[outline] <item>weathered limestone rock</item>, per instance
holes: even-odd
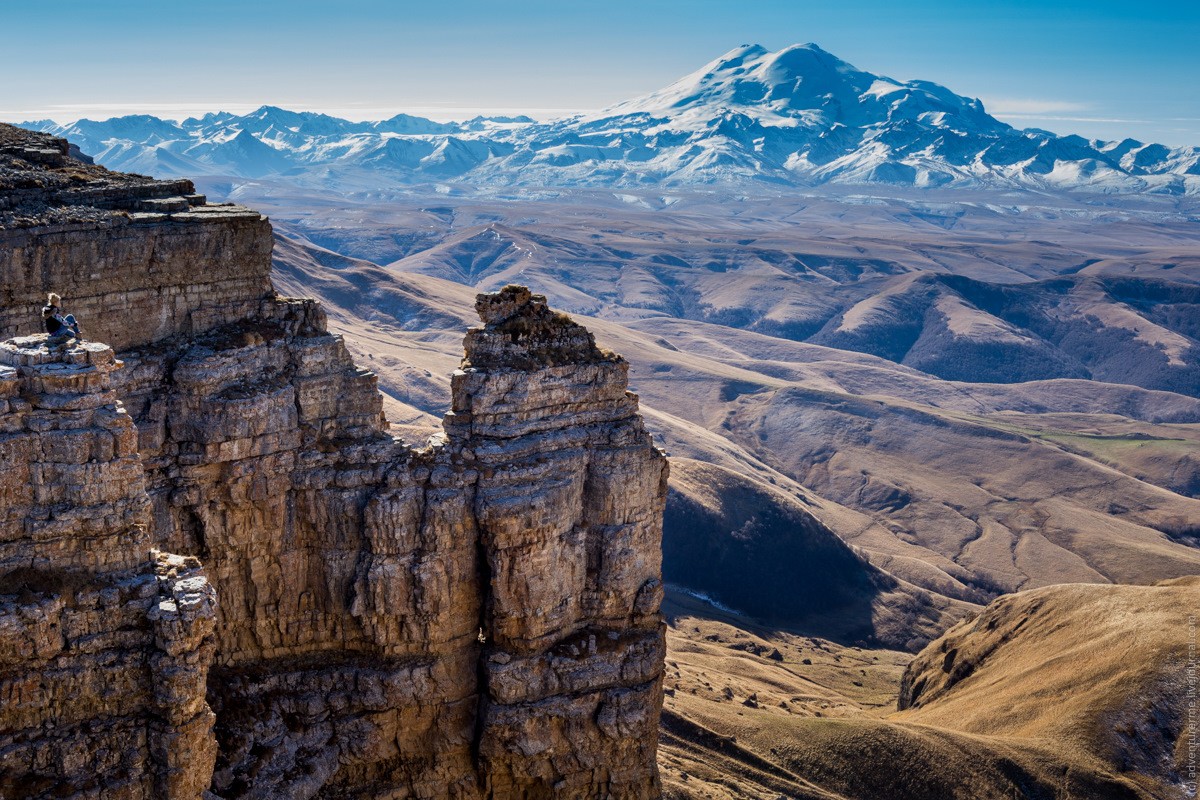
[[[151,542],[147,513],[148,505],[133,423],[118,403],[110,385],[110,373],[118,366],[112,350],[104,345],[88,344],[72,348],[60,356],[45,349],[43,336],[0,343],[0,444],[0,460],[6,466],[0,488],[0,573],[21,569],[63,569],[102,573],[131,569],[144,561]]]
[[[84,325],[86,338],[107,343],[119,351],[180,334],[197,334],[253,316],[260,303],[274,294],[269,280],[271,239],[269,222],[255,211],[232,205],[209,205],[187,180],[160,181],[118,173],[71,158],[67,141],[0,125],[0,276],[0,339],[41,332],[39,311],[48,290],[60,293]]]
[[[0,687],[0,797],[199,798],[210,782],[216,751],[212,733],[214,717],[205,701],[208,669],[213,657],[214,595],[196,560],[151,552],[150,510],[134,425],[111,389],[110,376],[119,365],[109,347],[92,342],[57,353],[45,349],[43,336],[0,343]]]
[[[478,474],[474,505],[487,580],[483,634],[490,639],[485,666],[487,693],[483,709],[481,750],[489,797],[539,796],[648,797],[659,791],[651,769],[660,710],[664,633],[658,612],[661,599],[661,525],[668,477],[666,459],[655,449],[637,413],[637,398],[626,391],[628,364],[596,347],[592,335],[522,287],[507,287],[497,294],[480,296],[476,305],[486,325],[467,334],[465,364],[453,377],[453,408],[445,423],[451,448],[473,457]]]
[[[443,438],[416,450],[389,436],[374,375],[356,366],[314,302],[275,297],[269,283],[270,229],[253,211],[171,199],[186,189],[76,165],[54,140],[5,146],[0,128],[0,336],[27,329],[46,290],[60,291],[83,320],[86,335],[117,342],[123,368],[105,345],[86,344],[54,357],[30,339],[2,346],[0,374],[0,603],[0,657],[4,696],[21,698],[0,708],[0,787],[19,786],[30,796],[266,798],[657,797],[655,757],[664,650],[660,550],[667,463],[642,426],[623,360],[596,347],[591,334],[519,286],[478,298],[483,327],[469,331]],[[47,569],[67,569],[97,591],[39,578]],[[62,688],[37,676],[63,673]],[[61,176],[77,169],[88,178],[81,183]]]
[[[374,376],[355,367],[339,338],[327,334],[320,309],[310,301],[266,302],[252,321],[122,354],[127,363],[119,388],[138,424],[157,543],[201,558],[220,597],[216,661],[209,687],[221,749],[212,789],[220,797],[314,797],[335,786],[346,796],[446,796],[451,785],[463,796],[478,796],[474,744],[478,681],[480,591],[472,504],[474,472],[443,450],[418,453],[387,436]]]

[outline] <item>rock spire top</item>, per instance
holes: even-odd
[[[534,294],[524,286],[509,285],[497,292],[477,294],[475,306],[485,327],[471,329],[465,340],[466,355],[463,366],[484,369],[508,368],[530,370],[546,367],[620,360],[619,356],[597,347],[593,334],[566,315],[549,309],[545,295]]]

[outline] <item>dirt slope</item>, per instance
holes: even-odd
[[[930,799],[1071,798],[1183,799],[1180,770],[1186,758],[1186,737],[1181,735],[1186,696],[1187,615],[1200,607],[1200,579],[1190,578],[1155,586],[1062,585],[1006,596],[923,651],[905,670],[909,658],[900,652],[846,647],[831,641],[768,628],[675,591],[669,593],[668,678],[660,758],[668,798],[780,797],[924,800]],[[892,711],[898,689],[905,711]]]

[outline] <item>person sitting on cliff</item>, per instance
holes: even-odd
[[[65,346],[72,338],[82,341],[78,322],[74,316],[69,314],[64,316],[60,307],[62,297],[55,293],[49,293],[47,304],[42,310],[43,322],[48,335],[47,346],[55,348]]]

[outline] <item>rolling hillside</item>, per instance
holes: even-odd
[[[1137,800],[1182,800],[1185,795],[1187,612],[1200,604],[1200,582],[1193,578],[1152,586],[1059,585],[1004,597],[924,649],[913,661],[895,651],[847,647],[823,638],[779,632],[677,593],[668,597],[668,676],[660,759],[668,798],[820,798],[824,800],[927,799],[1075,798]]]
[[[1200,519],[1200,502],[1185,490],[1195,484],[1200,438],[1200,400],[1179,394],[1073,378],[998,385],[947,381],[882,358],[660,315],[627,319],[586,319],[599,341],[631,360],[631,380],[657,439],[677,462],[666,543],[670,579],[748,612],[774,607],[779,623],[811,623],[817,616],[805,604],[823,585],[804,578],[809,558],[861,591],[846,593],[843,639],[917,649],[971,609],[1005,592],[1064,582],[1151,582],[1200,572],[1193,520]],[[281,239],[276,258],[277,283],[282,290],[319,295],[357,358],[379,372],[398,431],[417,439],[433,433],[448,396],[448,375],[457,365],[462,326],[469,323],[474,290],[461,284],[336,256],[298,239]],[[714,570],[704,559],[718,552],[738,569]]]

